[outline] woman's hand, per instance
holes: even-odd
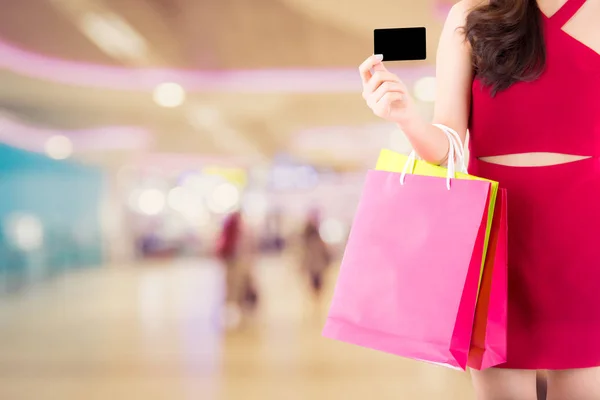
[[[418,117],[418,113],[406,87],[396,75],[388,71],[383,64],[380,56],[373,55],[365,60],[360,66],[359,69],[363,85],[363,97],[375,115],[389,121],[397,123],[401,126],[411,122],[413,119]]]

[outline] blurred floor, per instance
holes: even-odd
[[[17,295],[3,299],[0,304],[0,400],[102,400],[167,399],[239,400],[400,399],[472,399],[469,379],[466,374],[369,351],[321,338],[320,333],[325,307],[315,313],[290,259],[281,258],[263,258],[258,268],[262,297],[262,309],[251,323],[239,332],[222,335],[215,322],[221,293],[222,276],[216,263],[209,261],[189,261],[149,266],[124,266],[74,273]]]

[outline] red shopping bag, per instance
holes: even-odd
[[[491,182],[476,180],[452,180],[450,191],[446,186],[446,179],[432,176],[407,175],[403,185],[400,181],[400,174],[386,171],[369,171],[346,248],[323,336],[401,356],[462,369],[466,369],[470,345],[482,262]]]
[[[496,366],[506,362],[507,352],[507,315],[508,289],[507,266],[507,208],[506,189],[499,189],[497,198],[485,265],[482,275],[479,296],[476,308],[472,338],[468,364],[470,368],[480,370]]]

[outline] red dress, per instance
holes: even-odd
[[[491,98],[490,90],[477,79],[473,81],[470,129],[470,173],[499,181],[508,192],[509,265],[508,344],[508,362],[500,367],[519,369],[568,369],[600,366],[600,55],[562,30],[586,0],[570,0],[552,17],[543,16],[547,53],[547,67],[539,79],[531,83],[520,82]],[[529,152],[549,152],[588,156],[593,158],[551,166],[533,167],[510,167],[484,162],[477,158]]]

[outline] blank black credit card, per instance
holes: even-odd
[[[383,54],[383,61],[398,61],[425,60],[427,55],[426,46],[426,27],[412,27],[410,28],[400,28],[378,29],[374,29],[374,54]]]

